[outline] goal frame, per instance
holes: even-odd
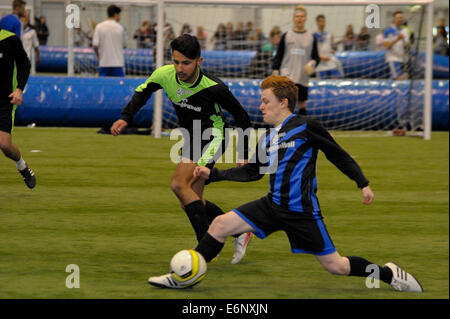
[[[420,5],[425,6],[426,11],[425,34],[426,39],[425,52],[425,67],[423,109],[423,139],[427,140],[431,140],[432,120],[432,74],[433,60],[432,37],[434,6],[434,0],[299,0],[195,0],[120,0],[113,2],[119,4],[140,4],[155,5],[157,9],[157,25],[163,25],[164,21],[164,16],[165,4],[214,5],[228,5],[232,6],[241,5],[263,5],[268,6],[291,5],[294,7],[299,4],[306,5],[340,5],[344,6],[359,5],[369,5],[371,4],[387,6],[398,5]],[[153,134],[155,138],[160,138],[162,129],[162,108],[163,100],[162,90],[158,90],[155,94],[153,118]],[[156,68],[163,66],[164,41],[162,28],[158,28],[156,42]],[[68,66],[68,70],[69,74],[73,74],[73,49],[71,57],[69,49]],[[110,0],[84,0],[88,3],[106,3],[111,2]],[[69,40],[71,36],[70,33],[74,31],[69,29]],[[70,0],[65,1],[70,4]]]

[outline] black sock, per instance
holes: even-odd
[[[367,277],[375,270],[372,268],[366,268],[370,265],[372,265],[379,268],[380,280],[388,284],[390,284],[392,280],[393,275],[391,269],[387,267],[383,267],[370,262],[363,258],[354,256],[347,256],[350,262],[350,276]]]
[[[196,234],[197,240],[200,241],[208,230],[209,226],[204,206],[201,200],[196,201],[192,202],[184,207],[186,213]]]
[[[199,243],[195,249],[198,252],[203,256],[206,262],[208,262],[218,255],[224,246],[224,243],[222,243],[217,240],[213,237],[207,232],[206,233]]]
[[[223,210],[219,207],[213,203],[206,200],[205,206],[206,214],[208,219],[208,223],[211,224],[214,219],[215,218],[220,215],[224,214]]]

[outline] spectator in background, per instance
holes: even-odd
[[[364,26],[361,28],[361,32],[358,34],[357,39],[357,50],[362,51],[367,51],[369,50],[370,40],[370,34],[368,34],[368,30],[366,26]]]
[[[193,35],[193,31],[190,25],[186,23],[185,24],[184,23],[180,32],[180,35],[187,34]]]
[[[242,21],[239,21],[236,26],[236,28],[233,33],[233,42],[232,49],[237,50],[244,50],[246,45],[245,40],[246,42],[246,33],[244,29],[244,25]]]
[[[17,35],[21,40],[23,29],[23,25],[20,19],[25,13],[25,8],[26,2],[21,0],[13,0],[12,3],[12,13],[4,16],[0,19],[0,28],[11,32]]]
[[[153,43],[152,44],[151,33],[151,26],[150,21],[143,21],[140,28],[139,29],[135,31],[133,38],[137,40],[137,47],[140,48],[151,48]]]
[[[257,52],[255,56],[250,63],[248,70],[248,77],[257,79],[261,79],[266,77],[272,73],[271,65],[274,54],[279,43],[281,38],[282,33],[279,27],[275,25],[270,32],[270,37],[268,42]]]
[[[225,50],[226,48],[226,40],[227,34],[225,25],[222,23],[220,23],[217,28],[213,36],[210,40],[210,43],[214,42],[214,50]]]
[[[316,76],[321,79],[334,78],[338,78],[344,75],[339,71],[340,67],[340,62],[336,59],[334,55],[335,51],[333,34],[325,31],[326,21],[324,14],[320,14],[316,17],[317,31],[313,34],[317,42],[318,53],[320,58],[320,63],[316,69]]]
[[[387,51],[386,52],[385,58],[390,68],[391,78],[399,80],[407,79],[408,75],[405,69],[405,64],[408,60],[407,53],[407,49],[409,45],[409,34],[407,30],[402,27],[403,21],[403,14],[400,10],[393,13],[393,22],[391,26],[385,29],[384,34],[384,44]]]
[[[285,76],[291,79],[296,85],[298,89],[298,109],[297,113],[300,115],[307,115],[306,102],[308,98],[309,77],[315,72],[315,68],[320,62],[320,58],[318,54],[317,41],[313,34],[305,29],[305,24],[307,20],[307,9],[300,5],[294,9],[293,18],[293,28],[282,35],[280,42],[277,48],[276,54],[273,60],[273,69],[272,74]]]
[[[30,61],[32,61],[32,54],[33,48],[35,53],[35,58],[36,64],[40,64],[40,58],[39,43],[36,31],[29,23],[29,13],[25,9],[23,17],[21,17],[21,22],[23,23],[24,29],[22,37],[22,43],[25,51]]]
[[[254,30],[253,22],[249,21],[246,23],[246,27],[244,31],[246,39],[250,41],[252,39],[255,37],[255,28]]]
[[[448,47],[447,38],[447,33],[444,26],[440,25],[436,27],[436,32],[437,32],[433,39],[434,45],[434,53],[440,55],[448,55],[449,45]]]
[[[377,51],[381,51],[385,50],[384,41],[384,30],[382,30],[382,32],[377,35],[375,39],[375,50]]]
[[[49,34],[49,30],[47,25],[46,22],[46,18],[45,16],[41,16],[35,24],[37,35],[41,46],[42,45],[46,45],[47,43],[48,38]]]
[[[276,26],[271,29],[269,36],[270,36],[269,40],[263,47],[263,52],[267,52],[272,56],[275,52],[278,45],[280,41],[282,33],[280,27]]]
[[[202,50],[204,50],[206,49],[207,39],[208,35],[207,34],[204,30],[203,26],[197,26],[196,30],[196,34],[195,35],[197,38],[200,44]]]
[[[349,24],[346,29],[346,33],[345,34],[340,42],[342,43],[343,47],[343,51],[353,51],[356,38],[356,37],[353,31],[353,26],[350,24]]]
[[[226,49],[231,50],[233,45],[234,37],[234,26],[233,22],[228,22],[226,26]]]
[[[95,28],[93,39],[93,47],[99,61],[99,71],[98,69],[99,76],[125,76],[124,69],[124,47],[126,47],[126,37],[125,30],[120,23],[119,25],[121,9],[115,5],[109,5],[107,11],[108,19],[98,24]]]

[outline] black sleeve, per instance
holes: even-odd
[[[272,70],[278,70],[280,69],[282,60],[284,55],[285,47],[285,41],[286,33],[283,33],[283,34],[277,47],[276,53],[274,58],[273,59]]]
[[[210,177],[205,183],[215,182],[225,180],[229,181],[246,182],[255,181],[260,179],[269,171],[265,163],[267,158],[260,154],[265,154],[265,151],[260,148],[265,138],[261,138],[258,144],[257,149],[251,159],[249,159],[249,163],[244,165],[240,167],[235,167],[225,170],[221,170],[214,168],[211,170]]]
[[[336,142],[325,128],[318,122],[314,120],[307,120],[307,136],[317,148],[323,151],[327,159],[334,164],[337,168],[351,179],[354,180],[359,188],[363,188],[369,185],[369,182],[364,175],[361,169],[354,159],[344,150]]]
[[[121,113],[122,113],[122,119],[126,121],[129,125],[132,121],[134,116],[146,103],[151,96],[153,92],[157,91],[157,90],[163,88],[157,83],[150,82],[147,86],[140,91],[136,90],[130,101],[128,103],[123,109]]]
[[[23,47],[22,43],[18,37],[14,36],[12,38],[14,49],[14,59],[16,64],[17,70],[17,87],[23,91],[29,77],[30,73],[31,64]]]
[[[314,37],[312,50],[311,55],[311,59],[316,61],[316,68],[318,64],[319,66],[320,60],[321,60],[319,56],[317,43],[317,39],[314,35],[313,37]]]
[[[220,83],[217,87],[216,93],[218,104],[226,110],[231,113],[235,120],[236,126],[240,128],[244,131],[251,126],[250,119],[248,114],[240,103],[224,83]],[[248,159],[248,136],[244,133],[243,139],[239,136],[239,142],[237,146],[238,153],[239,155],[239,159]]]

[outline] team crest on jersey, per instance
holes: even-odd
[[[185,90],[180,86],[179,88],[178,86],[177,92],[177,96],[180,97],[181,95],[188,94],[192,94],[192,91],[186,90]]]

